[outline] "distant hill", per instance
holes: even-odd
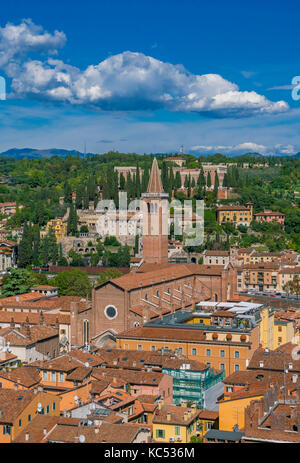
[[[46,149],[42,150],[29,148],[17,149],[18,148],[13,148],[1,153],[0,152],[0,157],[19,159],[27,158],[28,159],[37,159],[46,158],[54,156],[65,157],[68,155],[76,156],[78,153],[81,158],[85,155],[78,151],[74,150],[54,149],[56,148],[50,149]],[[87,153],[87,155],[96,155],[93,153]]]
[[[42,149],[24,148],[20,149],[16,148],[13,148],[0,153],[0,157],[8,158],[12,158],[18,160],[25,158],[30,159],[34,159],[49,158],[53,156],[57,156],[65,158],[67,155],[84,157],[84,153],[76,150],[69,150],[53,148],[47,149]],[[254,152],[249,152],[244,154],[222,154],[223,156],[231,158],[240,157],[249,157],[261,159],[266,159],[266,157],[260,153]],[[281,154],[280,157],[289,157],[293,159],[300,159],[300,152],[294,155],[285,155]],[[169,152],[167,153],[149,153],[149,156],[164,156],[173,154]],[[212,154],[204,153],[203,154],[197,153],[192,153],[193,156],[197,157],[201,156],[208,157],[212,156]],[[101,154],[99,153],[90,153],[90,152],[85,155],[91,156],[95,156]],[[279,155],[274,154],[273,157],[278,157]],[[108,155],[108,153],[100,153]],[[190,153],[185,153],[186,156]],[[137,152],[132,154],[138,154]]]

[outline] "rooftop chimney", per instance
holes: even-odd
[[[43,432],[45,436],[47,434],[47,430],[44,426]]]
[[[29,434],[30,433],[26,432],[25,437],[25,441],[29,441]]]
[[[169,412],[167,412],[167,421],[171,421],[171,413]]]
[[[188,421],[188,412],[184,412],[184,421]]]

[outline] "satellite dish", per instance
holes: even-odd
[[[85,362],[85,367],[89,367],[90,366],[88,362]]]
[[[74,398],[74,399],[76,403],[79,399],[77,395],[75,395]]]
[[[84,443],[85,441],[85,436],[84,435],[80,435],[79,437],[79,441],[80,443]]]
[[[42,405],[40,402],[37,404],[37,409],[39,413],[42,409]]]

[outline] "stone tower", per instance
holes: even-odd
[[[154,157],[147,192],[142,194],[143,226],[143,260],[147,263],[168,263],[168,193],[164,192],[157,161]]]

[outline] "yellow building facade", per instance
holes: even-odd
[[[244,225],[249,226],[253,219],[253,207],[252,203],[247,203],[246,206],[222,206],[217,209],[217,219],[219,224],[230,223],[237,225]]]
[[[263,348],[275,349],[281,345],[291,342],[296,342],[295,339],[299,339],[299,330],[292,319],[290,320],[284,320],[275,318],[275,314],[272,309],[267,307],[261,311],[261,320],[259,324],[259,328],[260,342]]]
[[[48,233],[51,227],[52,228],[53,228],[55,233],[56,239],[57,243],[58,242],[62,241],[60,240],[65,237],[67,233],[67,227],[66,223],[63,222],[61,218],[57,218],[57,219],[50,220],[47,224],[46,229]]]
[[[25,391],[19,390],[19,399],[15,400],[22,400],[25,394],[29,393],[33,394],[32,400],[15,416],[11,418],[4,413],[4,416],[0,420],[0,443],[9,443],[30,423],[37,413],[55,416],[60,416],[60,398],[44,392],[38,392],[35,394],[31,391]]]
[[[183,443],[189,443],[192,436],[196,436],[199,411],[196,407],[191,409],[174,405],[164,405],[159,403],[157,410],[154,415],[152,423],[153,429],[153,438],[155,442],[168,443],[166,442]]]
[[[232,431],[237,424],[240,430],[243,428],[245,423],[244,414],[245,408],[249,405],[252,400],[261,399],[264,393],[263,391],[245,393],[244,390],[241,394],[239,391],[230,395],[233,396],[219,402],[219,429],[226,431]]]

